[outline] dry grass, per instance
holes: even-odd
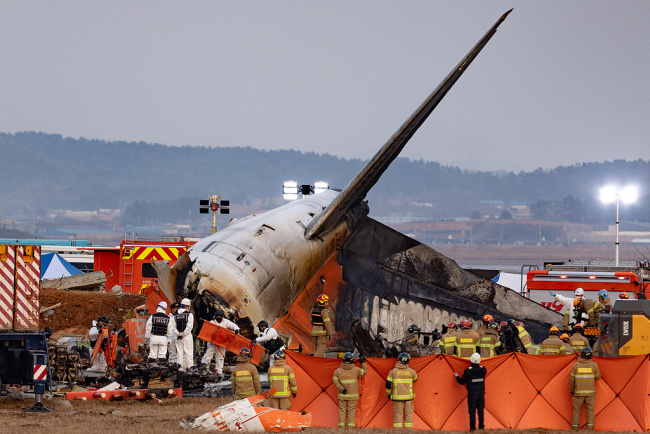
[[[46,406],[56,408],[57,412],[43,413],[27,413],[22,411],[23,407],[33,406],[33,400],[14,401],[0,400],[0,433],[20,433],[25,432],[55,434],[74,434],[90,432],[105,434],[121,434],[127,432],[140,434],[170,432],[180,432],[179,422],[183,419],[190,419],[198,416],[230,401],[230,398],[174,398],[165,401],[161,404],[151,401],[130,400],[121,402],[113,402],[100,400],[80,401],[71,401],[72,410],[67,410],[59,405],[64,399],[44,402]],[[521,434],[548,434],[571,433],[566,431],[539,429],[527,430],[488,430],[492,434],[516,433]],[[306,434],[340,434],[340,430],[331,428],[314,428],[306,430]],[[369,434],[387,434],[396,432],[390,429],[364,429],[360,430],[350,430]],[[458,433],[462,431],[449,431],[450,434]]]

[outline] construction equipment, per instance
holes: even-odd
[[[599,328],[601,333],[597,341],[594,349],[598,351],[598,355],[614,357],[646,354],[650,353],[650,300],[643,298],[638,300],[616,300],[611,314],[604,314],[599,316]]]

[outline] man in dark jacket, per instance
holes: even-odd
[[[461,378],[455,371],[454,375],[457,381],[462,385],[466,385],[468,392],[468,404],[470,427],[470,431],[476,430],[476,418],[475,413],[478,412],[478,429],[484,429],[484,413],[485,377],[487,373],[486,367],[479,365],[481,358],[478,353],[474,353],[470,358],[471,364],[464,372]]]

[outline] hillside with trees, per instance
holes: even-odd
[[[197,201],[215,193],[230,200],[233,214],[263,211],[281,204],[282,182],[289,179],[308,184],[321,180],[328,181],[332,188],[343,188],[366,162],[357,159],[349,160],[330,155],[292,151],[266,151],[252,148],[218,147],[174,147],[156,144],[66,138],[55,134],[25,132],[13,134],[0,134],[2,189],[0,193],[0,208],[3,219],[15,216],[44,216],[57,209],[79,210],[120,209],[122,224],[148,225],[172,222],[179,223],[199,218]],[[642,160],[586,163],[547,170],[514,173],[474,172],[437,163],[398,158],[368,195],[372,216],[438,220],[461,218],[508,218],[515,204],[526,205],[533,219],[590,223],[612,222],[613,208],[604,207],[598,200],[598,189],[609,182],[638,185],[642,195],[636,205],[625,208],[625,221],[650,221],[650,162]],[[502,204],[497,212],[489,208],[496,204]]]

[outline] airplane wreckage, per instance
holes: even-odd
[[[171,268],[164,261],[155,264],[161,290],[170,302],[186,297],[192,298],[198,327],[212,316],[212,311],[218,307],[239,324],[244,335],[252,336],[258,320],[266,320],[280,331],[292,333],[296,337],[302,336],[305,352],[311,349],[309,312],[317,295],[322,292],[330,293],[330,307],[335,313],[337,351],[358,349],[366,355],[380,355],[392,342],[402,338],[409,324],[417,324],[425,331],[441,331],[450,320],[477,319],[488,312],[498,321],[511,318],[522,321],[533,337],[540,340],[547,336],[549,326],[561,322],[560,315],[506,288],[463,269],[453,261],[428,246],[395,231],[368,217],[369,209],[365,196],[419,128],[491,38],[511,11],[507,11],[489,30],[345,188],[339,191],[330,190],[295,201],[261,214],[244,217],[193,245]],[[326,276],[323,270],[328,268],[336,270]]]

